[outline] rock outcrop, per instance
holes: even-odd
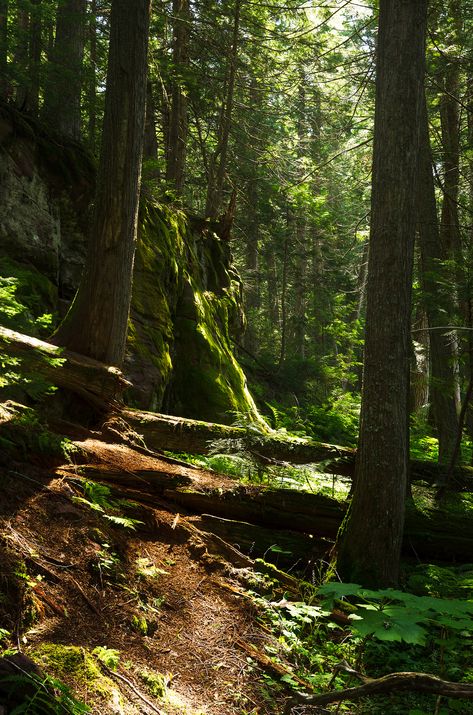
[[[136,256],[128,351],[125,372],[133,385],[126,395],[131,405],[146,409],[166,411],[178,415],[228,423],[238,416],[263,424],[232,348],[232,341],[239,338],[244,328],[240,279],[232,265],[228,239],[217,236],[218,224],[189,217],[174,208],[160,204],[146,190],[141,200],[139,238]],[[62,137],[49,135],[39,123],[5,105],[0,106],[0,279],[15,295],[23,311],[14,316],[3,314],[0,299],[0,325],[46,337],[39,315],[53,313],[57,322],[71,300],[77,287],[87,248],[86,236],[94,187],[94,161],[81,146]]]

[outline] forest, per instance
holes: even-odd
[[[304,715],[310,713],[422,715],[473,714],[473,2],[467,0],[110,0],[0,0],[0,715]]]

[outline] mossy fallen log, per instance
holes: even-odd
[[[165,502],[182,513],[204,515],[201,528],[214,524],[216,533],[229,542],[238,544],[246,553],[251,554],[251,543],[261,537],[260,547],[266,551],[273,543],[283,550],[291,551],[293,562],[302,557],[306,562],[315,558],[321,543],[315,540],[322,538],[334,540],[346,511],[346,502],[340,502],[324,494],[293,490],[240,484],[222,475],[159,458],[138,464],[138,458],[145,460],[136,452],[137,463],[134,469],[125,469],[120,465],[124,450],[134,451],[119,445],[106,445],[94,441],[78,443],[83,452],[94,458],[94,464],[81,464],[81,472],[86,478],[111,482],[121,489],[130,489],[130,498],[144,501],[148,504]],[[423,559],[470,561],[473,550],[473,526],[468,507],[457,495],[452,495],[453,501],[421,509],[409,502],[406,514],[404,554]],[[114,463],[113,450],[118,447],[123,451]],[[97,463],[101,453],[104,464]],[[265,529],[266,533],[258,532],[258,528]]]
[[[15,370],[20,371],[23,376],[34,381],[41,381],[41,386],[45,387],[49,384],[67,389],[80,396],[93,405],[108,410],[118,407],[118,401],[122,393],[130,384],[118,368],[105,365],[97,361],[32,337],[21,334],[0,326],[0,353],[18,361]]]
[[[147,412],[124,409],[121,415],[143,439],[151,449],[198,454],[207,454],[218,449],[222,452],[246,452],[263,463],[273,464],[282,463],[297,464],[322,463],[322,469],[329,474],[352,477],[354,472],[356,453],[355,449],[314,441],[307,439],[283,437],[272,434],[263,434],[251,428],[236,427]],[[411,460],[410,467],[411,481],[422,481],[433,485],[443,482],[449,467],[431,461]],[[451,482],[451,488],[457,490],[473,490],[473,468],[463,466],[455,468]]]
[[[336,469],[338,474],[352,474],[355,456],[355,450],[349,448],[302,439],[277,436],[273,433],[262,433],[250,426],[246,427],[230,426],[190,419],[148,412],[124,409],[121,415],[143,438],[150,448],[195,454],[207,454],[220,447],[223,453],[228,446],[228,451],[247,451],[256,458],[269,463],[286,462],[293,464],[301,464],[327,462]]]

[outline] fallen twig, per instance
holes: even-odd
[[[157,707],[142,694],[130,680],[121,674],[108,668],[103,661],[100,661],[100,665],[107,673],[109,675],[118,679],[122,681],[147,705],[155,712],[159,715],[167,715]]]
[[[95,605],[89,598],[85,592],[82,588],[78,581],[71,576],[69,576],[70,580],[75,586],[85,601],[92,611],[94,611],[97,615],[101,615],[101,613]]]

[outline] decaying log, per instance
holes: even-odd
[[[221,452],[233,453],[244,450],[263,463],[272,464],[282,463],[297,464],[323,463],[322,470],[330,474],[352,477],[354,472],[356,450],[350,448],[298,438],[284,438],[269,434],[265,435],[248,429],[153,413],[126,409],[120,414],[144,440],[150,449],[163,450],[193,454],[208,454],[221,444]],[[412,460],[410,466],[411,481],[423,481],[429,484],[443,483],[448,467],[437,463],[418,460]],[[451,487],[456,489],[473,490],[473,467],[458,467],[454,471]]]
[[[252,558],[262,558],[283,568],[294,567],[298,559],[302,568],[309,561],[315,561],[325,557],[333,546],[333,542],[308,534],[303,534],[288,530],[269,529],[246,522],[242,522],[220,518],[210,514],[203,514],[199,517],[195,517],[193,523],[202,531],[209,532],[217,535]]]
[[[326,461],[339,464],[337,473],[343,473],[345,462],[347,473],[351,473],[355,453],[353,449],[298,438],[278,437],[271,433],[263,434],[250,428],[235,427],[148,412],[126,409],[120,414],[144,440],[150,448],[195,454],[206,454],[215,449],[216,443],[222,442],[222,453],[227,445],[234,451],[246,451],[268,463],[287,462],[293,464],[304,464]]]
[[[165,450],[195,454],[208,454],[220,442],[220,452],[231,452],[245,451],[264,464],[321,464],[321,469],[330,474],[353,477],[356,453],[355,449],[298,438],[283,437],[270,432],[263,434],[251,428],[236,427],[122,408],[120,398],[123,392],[130,384],[118,369],[37,339],[0,327],[0,352],[21,360],[21,371],[82,396],[91,404],[112,415],[119,421],[124,419],[138,435],[142,436],[148,447],[157,451]],[[415,460],[411,462],[410,472],[412,481],[422,480],[430,484],[445,483],[447,467],[430,462]],[[451,481],[451,488],[473,490],[473,467],[460,467],[455,469]],[[116,433],[111,426],[113,417],[106,422],[112,440],[116,440]]]
[[[55,386],[67,389],[82,396],[90,403],[103,409],[118,409],[118,401],[123,391],[130,385],[118,368],[108,366],[94,360],[35,338],[27,336],[5,328],[0,327],[0,352],[21,361],[21,370],[23,374],[39,377]]]
[[[160,457],[146,457],[122,445],[111,445],[92,440],[75,443],[84,456],[89,455],[91,464],[82,464],[81,471],[86,478],[111,482],[119,487],[130,489],[130,498],[138,498],[137,493],[144,494],[149,505],[158,500],[169,504],[182,513],[212,516],[202,517],[201,530],[207,518],[207,531],[215,531],[227,542],[239,545],[239,549],[251,556],[253,542],[250,529],[242,521],[269,531],[257,534],[264,546],[276,544],[281,550],[291,550],[294,562],[301,558],[306,562],[316,558],[323,543],[312,537],[335,539],[347,505],[323,494],[278,488],[261,487],[240,484],[230,478]],[[425,513],[408,504],[405,530],[404,553],[424,558],[469,561],[473,550],[473,523],[468,513],[451,515],[442,505]],[[130,464],[132,459],[135,467],[131,470],[122,466],[124,462]],[[289,532],[286,542],[282,532]],[[300,541],[296,535],[305,535]],[[242,539],[246,531],[247,540]]]
[[[299,694],[288,702],[284,711],[285,715],[289,715],[297,705],[312,706],[321,706],[335,702],[358,700],[365,697],[386,693],[412,691],[440,695],[450,698],[473,700],[473,684],[465,683],[457,683],[443,680],[430,674],[414,672],[398,672],[374,679],[366,679],[362,685],[341,690],[334,690],[316,695],[309,695]]]

